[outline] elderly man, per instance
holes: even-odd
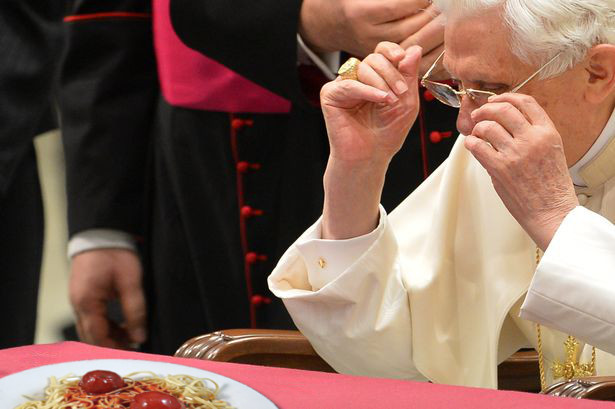
[[[421,81],[444,103],[460,107],[457,125],[462,134],[447,161],[388,217],[378,203],[387,167],[417,115],[417,67],[421,51],[383,43],[357,67],[358,81],[340,78],[324,87],[321,95],[332,151],[324,179],[325,197],[323,217],[288,250],[268,280],[271,288],[285,303],[298,327],[332,366],[341,372],[497,388],[497,364],[527,344],[537,347],[546,376],[542,378],[543,387],[557,378],[615,372],[615,357],[600,349],[615,351],[615,275],[615,89],[615,1],[611,0],[454,0],[436,1],[447,18],[444,53],[440,61],[459,85],[455,88],[430,80],[429,73]]]

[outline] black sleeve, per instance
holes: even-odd
[[[301,0],[171,0],[171,17],[174,28],[180,38],[190,47],[215,60],[273,92],[295,102],[303,99],[297,72],[297,35]]]
[[[3,0],[0,4],[0,197],[7,187],[22,157],[31,147],[33,137],[56,126],[56,116],[52,107],[52,90],[61,51],[61,19],[64,1],[60,0]]]
[[[144,203],[147,154],[158,94],[158,86],[152,36],[151,4],[149,0],[79,0],[74,2],[68,16],[64,18],[67,43],[60,83],[60,102],[63,138],[66,158],[69,230],[71,235],[87,229],[98,228],[116,229],[141,236]]]

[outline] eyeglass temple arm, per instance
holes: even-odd
[[[423,80],[427,79],[435,68],[438,63],[442,58],[445,52],[446,51],[442,51],[442,52],[434,62],[432,65],[424,75],[421,80]]]
[[[510,92],[511,93],[515,93],[534,78],[538,75],[548,66],[560,56],[561,52],[559,52],[551,59],[546,63],[537,71],[527,79],[520,84],[513,88]]]

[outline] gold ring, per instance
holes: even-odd
[[[343,79],[358,80],[358,67],[361,62],[358,58],[351,57],[339,68],[338,73]]]

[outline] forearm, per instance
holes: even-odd
[[[389,162],[383,161],[366,164],[348,163],[330,158],[324,178],[325,201],[324,199],[322,238],[338,240],[361,236],[374,230],[378,224],[379,210],[379,205],[387,168]]]
[[[298,32],[305,41],[307,45],[317,52],[323,53],[337,51],[341,49],[335,42],[336,37],[331,38],[331,36],[323,35],[323,27],[335,27],[335,13],[329,12],[323,13],[321,5],[319,2],[304,0],[301,7],[299,18]],[[332,8],[336,3],[331,3]]]
[[[69,224],[70,233],[99,228],[118,229],[134,235],[142,234],[142,217],[145,191],[148,148],[158,94],[156,67],[151,35],[152,25],[148,15],[147,2],[126,1],[122,2],[81,2],[72,12],[71,19],[66,19],[66,50],[59,87],[63,139],[66,159]],[[91,13],[110,13],[127,10],[143,18],[93,18]]]

